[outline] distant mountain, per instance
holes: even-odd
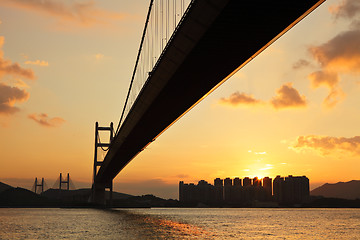
[[[88,202],[91,195],[91,189],[64,190],[54,189],[49,189],[41,194],[37,194],[29,190],[19,187],[15,188],[4,183],[0,182],[0,207],[94,207],[98,207]],[[179,201],[170,199],[166,200],[152,195],[135,196],[123,193],[113,192],[113,207],[179,207]],[[106,191],[106,199],[109,199],[109,191]]]
[[[19,187],[15,188],[11,187],[6,190],[0,193],[0,206],[4,206],[23,207],[44,206],[49,204],[49,202],[46,198],[26,189],[20,188]]]
[[[140,208],[157,207],[179,207],[180,205],[178,200],[168,199],[168,200],[157,197],[153,195],[147,194],[149,195],[135,196],[125,199],[114,199],[113,203],[113,207],[126,208],[135,208],[142,207]]]
[[[49,189],[41,194],[43,196],[48,198],[49,199],[59,199],[67,201],[86,202],[89,198],[91,194],[91,189],[85,188],[87,189],[68,190],[50,189]],[[128,194],[113,192],[113,198],[114,200],[121,199],[126,199],[133,196]],[[107,190],[106,194],[106,198],[109,199],[109,193]]]
[[[351,180],[353,181],[345,182],[340,182],[333,184],[331,184],[327,183],[315,189],[310,192],[310,195],[315,196],[322,196],[328,198],[333,198],[354,199],[360,199],[360,180]]]
[[[0,193],[10,188],[11,188],[13,187],[4,183],[0,182]]]

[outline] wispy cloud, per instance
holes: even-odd
[[[254,154],[259,155],[266,155],[268,153],[264,152],[254,152]]]
[[[179,174],[175,176],[176,178],[185,179],[191,177],[187,174]]]
[[[301,59],[299,60],[293,64],[293,69],[296,69],[294,70],[304,68],[312,65],[311,64],[309,61],[308,61],[304,59]]]
[[[294,108],[305,107],[307,104],[305,96],[301,96],[298,91],[294,88],[292,87],[292,83],[286,83],[280,87],[277,91],[277,95],[276,96],[272,98],[271,103],[272,104],[274,108],[278,109],[289,108]]]
[[[271,164],[266,164],[266,166],[262,168],[258,169],[261,171],[264,171],[268,170],[273,169],[273,165]]]
[[[309,150],[315,151],[323,155],[328,155],[333,154],[337,152],[346,153],[354,155],[360,155],[360,136],[350,137],[352,138],[341,137],[321,136],[311,135],[306,136],[299,136],[296,141],[296,142],[291,148],[296,151]]]
[[[245,93],[241,93],[237,91],[238,92],[235,92],[228,97],[226,98],[221,98],[219,101],[220,104],[233,106],[246,105],[250,105],[252,106],[262,104],[262,101],[254,98],[252,95],[249,95]]]
[[[42,60],[38,60],[32,61],[29,60],[24,62],[26,63],[24,64],[29,65],[34,65],[43,66],[47,66],[50,64],[46,61]]]
[[[48,115],[44,113],[40,114],[34,114],[36,113],[28,115],[28,118],[33,120],[42,126],[49,127],[57,127],[63,124],[65,121],[63,118],[57,117],[52,118],[48,117]]]
[[[28,11],[35,12],[39,14],[52,17],[60,21],[60,23],[67,22],[77,23],[78,25],[83,26],[89,27],[98,24],[109,24],[111,21],[116,20],[123,19],[126,15],[115,12],[99,8],[94,1],[87,1],[77,2],[73,1],[67,4],[68,1],[52,0],[1,0],[0,5],[21,9]]]
[[[340,82],[339,76],[336,72],[332,72],[328,71],[324,70],[326,71],[318,71],[311,73],[308,77],[311,82],[311,84],[313,88],[317,88],[321,86],[324,86],[329,88],[329,92],[328,96],[324,99],[323,103],[326,107],[330,108],[333,107],[345,97],[345,94],[339,86],[339,80]]]
[[[22,102],[26,101],[29,97],[29,93],[24,90],[20,89],[17,87],[12,87],[0,82],[0,114],[8,115],[13,114],[18,111],[19,111],[19,108],[18,108],[13,105],[17,102]]]
[[[248,150],[248,153],[252,153],[256,155],[265,155],[268,153],[264,151],[265,152],[255,152],[251,150]]]

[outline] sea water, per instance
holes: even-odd
[[[28,209],[20,208],[16,209],[4,208],[0,210],[0,239],[360,239],[360,209],[306,209],[294,208],[290,209],[280,208],[247,208],[188,208],[117,209],[72,209],[40,208]]]

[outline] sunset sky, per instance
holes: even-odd
[[[178,181],[195,182],[203,179],[213,183],[214,178],[289,175],[305,175],[310,179],[311,189],[321,184],[360,179],[360,2],[356,0],[328,0],[243,68],[171,127],[128,165],[115,179],[115,190],[131,194],[144,194],[151,193],[161,197],[178,198]],[[112,122],[117,125],[130,81],[149,4],[148,0],[97,1],[83,0],[72,1],[50,0],[0,0],[0,181],[15,186],[31,188],[35,177],[44,178],[50,188],[60,173],[69,174],[77,187],[90,187],[91,182],[94,147],[94,129],[96,120],[102,126],[108,126]]]

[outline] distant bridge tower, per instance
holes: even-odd
[[[92,199],[91,197],[92,202],[103,205],[106,205],[105,190],[107,188],[108,188],[110,192],[109,200],[109,204],[111,207],[112,203],[113,181],[108,182],[104,183],[100,183],[95,181],[98,168],[102,165],[103,161],[103,158],[100,162],[98,159],[98,151],[100,147],[103,151],[107,151],[109,148],[114,136],[113,122],[110,123],[110,127],[99,127],[98,121],[97,123],[96,121],[95,128],[95,146],[94,159],[93,174],[92,195]],[[110,142],[106,143],[101,142],[100,137],[99,131],[108,131],[110,132],[109,141]],[[103,148],[108,148],[106,149]]]
[[[35,187],[34,192],[37,193],[37,187],[41,187],[41,192],[38,193],[40,193],[44,192],[44,179],[43,177],[40,183],[37,178],[36,176],[34,186]]]
[[[60,173],[59,182],[59,190],[63,189],[62,188],[62,184],[66,184],[66,190],[69,190],[70,184],[69,172],[68,174],[67,172],[67,179],[63,180],[62,177],[62,173]]]

